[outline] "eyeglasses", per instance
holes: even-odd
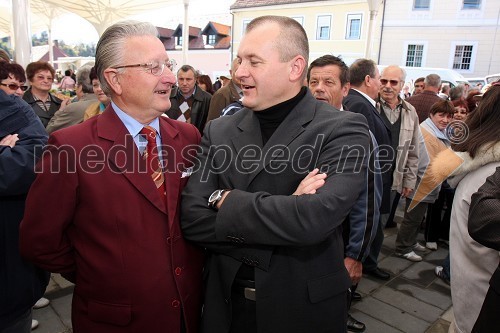
[[[116,69],[134,67],[141,67],[145,69],[147,71],[156,76],[160,76],[163,74],[165,66],[166,67],[171,71],[173,70],[175,65],[175,61],[172,59],[163,63],[155,62],[144,63],[138,64],[128,65],[124,65],[111,67],[111,68]]]
[[[388,82],[392,85],[390,86],[397,86],[400,82],[401,81],[395,80],[390,80],[384,79],[380,79],[380,83],[385,86]]]
[[[34,76],[39,80],[42,81],[44,80],[53,81],[53,77],[49,76],[39,75]]]
[[[15,90],[21,89],[22,91],[26,91],[28,88],[28,86],[22,85],[12,84],[14,83],[8,84],[0,83],[0,85],[5,86],[12,90],[17,91]]]

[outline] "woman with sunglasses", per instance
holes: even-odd
[[[21,96],[26,78],[22,66],[12,63],[0,61],[0,213],[0,261],[2,265],[0,277],[0,332],[12,332],[27,333],[39,324],[36,320],[32,320],[32,308],[44,293],[48,281],[49,275],[21,258],[19,251],[19,225],[23,217],[26,195],[35,176],[34,171],[34,163],[40,156],[43,146],[47,141],[47,134],[42,124],[31,108],[17,96]]]
[[[26,78],[23,67],[16,63],[0,62],[0,89],[4,91],[9,95],[16,95],[20,97],[24,94],[28,87],[24,85]]]

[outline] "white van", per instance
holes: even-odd
[[[451,69],[441,68],[417,67],[411,67],[399,66],[406,71],[406,80],[405,84],[409,86],[412,90],[414,81],[418,78],[425,77],[430,74],[435,74],[439,75],[443,83],[448,83],[452,87],[456,86],[460,84],[468,83],[467,79],[465,78],[459,73]],[[378,65],[379,71],[381,72],[387,65]]]
[[[488,84],[491,83],[498,81],[500,78],[500,73],[495,74],[487,75],[485,78]]]
[[[481,87],[484,87],[487,83],[485,77],[476,77],[472,78],[466,78],[469,83],[471,88],[477,87],[480,83]]]

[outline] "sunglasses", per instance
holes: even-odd
[[[385,86],[389,82],[391,86],[397,86],[400,82],[401,81],[395,80],[390,80],[384,79],[380,79],[380,83]]]
[[[21,89],[22,91],[26,91],[28,88],[28,86],[24,85],[19,86],[21,85],[13,84],[14,83],[8,84],[0,83],[0,85],[5,86],[12,90],[17,91],[15,90]]]

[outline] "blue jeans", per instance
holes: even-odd
[[[451,280],[450,263],[450,255],[449,253],[445,259],[444,258],[443,265],[443,274],[450,282]]]
[[[0,331],[0,333],[30,333],[31,331],[32,314],[32,310],[31,308],[27,311],[9,326]]]

